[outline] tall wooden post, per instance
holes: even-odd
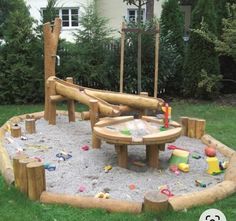
[[[68,111],[69,122],[75,122],[75,104],[74,100],[68,99],[67,103]],[[71,77],[67,77],[66,80],[67,82],[72,83],[73,83],[73,78]]]
[[[158,89],[158,70],[159,54],[159,48],[160,34],[160,30],[159,23],[157,23],[156,30],[155,48],[155,65],[154,80],[154,95],[155,99],[157,97]]]
[[[47,121],[49,117],[49,107],[48,103],[50,102],[46,83],[47,83],[47,79],[51,76],[55,76],[55,75],[56,55],[59,37],[59,36],[61,29],[61,20],[60,18],[56,18],[53,27],[49,22],[44,24],[43,28],[44,38],[44,64],[45,84],[45,98],[44,117]]]
[[[125,22],[122,22],[121,35],[121,48],[120,63],[120,92],[123,93],[123,82],[124,80],[123,81],[124,76],[123,78],[124,74],[124,55],[125,39],[125,34],[124,30],[125,26]]]
[[[48,109],[49,113],[48,114],[48,118],[49,124],[54,125],[56,124],[56,102],[52,101],[51,102],[50,96],[56,95],[56,84],[54,80],[53,79],[49,79],[48,84],[47,83],[48,91],[47,89],[49,98]]]
[[[99,112],[98,101],[96,100],[90,100],[90,120],[92,132],[92,147],[96,149],[101,147],[101,140],[97,138],[95,134],[93,132],[94,125],[99,121]]]
[[[142,89],[141,82],[141,77],[142,79],[141,74],[142,76],[141,69],[142,69],[141,65],[141,61],[142,47],[142,43],[141,41],[142,37],[141,32],[139,29],[138,36],[138,49],[137,64],[137,73],[138,89],[138,93],[139,95]]]

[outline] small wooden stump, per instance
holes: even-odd
[[[35,119],[31,118],[27,119],[25,119],[25,128],[27,133],[31,134],[36,133],[35,124]]]
[[[20,188],[20,183],[21,179],[20,175],[21,177],[20,170],[20,165],[19,161],[25,159],[29,157],[27,155],[22,153],[23,154],[18,154],[13,157],[13,170],[15,182],[15,186],[16,188]]]
[[[201,138],[205,133],[205,129],[206,121],[203,119],[197,119],[196,121],[195,130],[196,128],[195,133],[197,139],[201,139]]]
[[[27,181],[28,177],[27,170],[26,168],[29,163],[34,162],[37,160],[35,159],[30,158],[27,158],[19,160],[19,166],[18,168],[19,172],[18,170],[19,176],[19,187],[20,191],[26,194],[28,193],[28,185]]]
[[[83,111],[85,112],[81,112],[81,119],[84,120],[90,120],[90,112],[88,111]]]
[[[123,144],[115,144],[115,149],[117,153],[118,161],[118,166],[123,168],[127,168],[128,164],[128,156],[127,145]]]
[[[11,136],[16,138],[21,136],[21,127],[20,126],[16,124],[17,125],[12,126],[11,129]]]
[[[194,118],[189,118],[188,121],[188,134],[187,132],[188,137],[193,138],[195,138],[196,122],[196,119]]]
[[[149,211],[154,212],[159,211],[163,211],[167,210],[169,206],[168,201],[168,197],[166,195],[162,194],[157,191],[149,191],[151,192],[147,192],[144,196],[144,211]]]
[[[182,134],[183,136],[187,136],[188,134],[188,117],[180,117],[180,121],[182,126]]]
[[[39,200],[40,198],[41,193],[46,190],[45,171],[44,166],[42,163],[38,162],[33,162],[28,164],[27,165],[28,184],[28,195],[31,200]]]

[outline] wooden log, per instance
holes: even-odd
[[[53,102],[58,102],[62,101],[67,100],[66,98],[60,95],[51,95],[50,97],[50,101]]]
[[[195,138],[195,134],[196,130],[195,132],[196,126],[196,119],[194,118],[188,118],[188,129],[187,136],[191,138]]]
[[[101,99],[105,100],[107,102],[114,104],[121,104],[129,106],[133,108],[140,109],[144,109],[146,108],[152,110],[156,110],[161,109],[162,105],[163,107],[164,102],[163,100],[159,98],[147,97],[143,97],[139,95],[135,95],[122,93],[116,92],[96,90],[88,89],[86,89],[84,90],[87,95],[94,96]]]
[[[47,81],[50,76],[55,76],[56,70],[55,71],[56,59],[57,47],[60,33],[61,29],[61,19],[56,17],[53,28],[51,26],[50,22],[46,23],[43,27],[44,39],[44,65],[45,93],[45,102],[44,113],[44,117],[47,121],[49,118],[49,97],[47,85]]]
[[[159,153],[158,146],[154,144],[150,145],[148,145],[149,150],[148,151],[148,161],[149,167],[155,168],[159,168]]]
[[[180,122],[182,126],[182,135],[184,136],[188,136],[188,117],[183,116],[181,117],[180,118]]]
[[[14,182],[14,178],[13,169],[9,156],[6,150],[1,141],[0,139],[0,169],[1,173],[5,180],[7,184],[12,184]]]
[[[158,144],[158,149],[162,151],[165,151],[165,144]]]
[[[123,30],[125,27],[125,23],[123,20],[121,30],[121,48],[120,63],[120,92],[123,93],[123,83],[124,67],[124,56],[125,40],[125,32]]]
[[[227,168],[225,173],[224,180],[227,180],[232,181],[236,183],[236,151],[231,157],[229,163],[228,168]]]
[[[54,125],[56,124],[56,102],[50,102],[49,100],[48,104],[49,118],[48,117],[49,124]],[[53,79],[49,78],[51,79],[48,79],[48,90],[49,96],[56,95],[56,83]]]
[[[236,192],[236,183],[232,181],[223,181],[223,182],[216,185],[214,187],[208,188],[199,192],[194,192],[185,194],[181,196],[176,196],[169,198],[169,202],[173,210],[177,211],[186,209],[199,206],[202,205],[209,205],[217,201],[219,201],[227,197],[235,192]]]
[[[90,112],[88,111],[84,111],[82,112],[81,113],[81,119],[84,120],[90,120]]]
[[[21,136],[21,127],[18,125],[16,124],[12,126],[11,129],[11,136],[16,138]]]
[[[20,165],[19,161],[25,159],[29,157],[25,154],[18,154],[14,156],[13,159],[13,169],[15,182],[15,186],[16,188],[20,188],[20,183],[21,179],[20,175],[21,177],[20,170]]]
[[[108,199],[103,199],[91,197],[70,195],[54,193],[47,192],[43,192],[40,198],[40,202],[44,203],[57,204],[65,204],[70,205],[74,207],[85,208],[98,208],[107,210],[109,212],[121,212],[132,213],[136,214],[142,212],[142,203],[140,202],[133,202],[120,200]]]
[[[168,198],[166,195],[159,193],[161,192],[155,191],[150,191],[146,193],[145,192],[144,199],[144,211],[157,212],[162,211],[166,211],[168,208],[169,207]]]
[[[127,168],[128,164],[128,156],[127,145],[123,144],[115,144],[115,149],[117,153],[118,162],[118,166],[123,168]]]
[[[160,35],[160,28],[159,23],[157,23],[156,30],[155,45],[155,64],[154,79],[154,95],[155,99],[157,97],[158,89],[158,72],[159,56],[159,51]]]
[[[92,96],[90,96],[85,93],[80,91],[79,88],[80,87],[75,85],[71,85],[68,83],[56,78],[56,90],[57,94],[59,94],[69,99],[72,99],[80,102],[88,106],[90,105],[89,102],[92,99],[96,99]],[[99,107],[99,111],[102,115],[107,116],[117,116],[120,114],[118,106],[112,105],[102,100],[103,99],[96,98],[98,101]]]
[[[36,160],[31,158],[27,158],[19,160],[19,165],[17,173],[19,177],[18,182],[19,187],[20,191],[26,194],[28,193],[28,181],[27,166],[29,163],[36,162]]]
[[[35,119],[31,118],[27,119],[25,119],[25,128],[27,133],[31,134],[36,133],[35,124]]]
[[[42,192],[46,190],[45,171],[44,166],[42,163],[38,162],[32,162],[27,165],[28,184],[28,195],[31,200],[39,200],[42,193]]]
[[[140,112],[139,118],[142,118],[140,117],[144,116],[148,115],[148,109],[142,109]],[[140,92],[140,96],[147,97],[148,97],[148,92]]]
[[[199,139],[205,134],[205,130],[206,122],[204,119],[196,119],[196,123],[195,128],[196,126],[195,131],[195,138]]]
[[[101,148],[101,139],[97,138],[97,137],[93,132],[92,137],[92,147],[93,149],[97,149]]]
[[[69,122],[75,122],[75,104],[74,100],[68,99],[67,104],[68,110]],[[73,83],[73,78],[71,77],[67,77],[66,80],[67,82],[72,83]]]
[[[96,100],[90,100],[90,120],[92,132],[92,147],[95,149],[99,149],[101,146],[101,140],[94,134],[93,130],[94,126],[99,120],[99,116],[98,101]]]
[[[227,157],[230,158],[235,154],[235,151],[219,141],[214,138],[208,134],[206,134],[202,136],[201,140],[204,144],[208,145],[213,146],[221,153]]]

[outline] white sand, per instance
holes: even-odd
[[[12,157],[17,152],[17,148],[23,148],[25,153],[32,157],[37,157],[42,159],[44,163],[49,163],[56,166],[56,171],[50,171],[46,170],[46,175],[47,191],[54,192],[93,196],[104,189],[109,192],[111,198],[139,201],[143,201],[143,197],[144,193],[150,190],[158,190],[159,186],[168,185],[169,190],[174,194],[179,195],[189,192],[202,190],[204,188],[195,186],[195,180],[202,180],[207,186],[206,188],[210,187],[223,180],[223,174],[213,176],[206,173],[207,165],[204,153],[204,149],[205,145],[196,139],[191,139],[187,137],[181,137],[172,144],[184,148],[191,152],[196,151],[203,157],[200,159],[193,159],[190,154],[189,160],[190,168],[190,173],[181,173],[177,175],[169,171],[168,166],[168,161],[172,151],[168,150],[166,145],[166,150],[160,153],[160,158],[161,170],[151,169],[146,166],[142,167],[133,165],[132,161],[138,161],[146,163],[145,159],[146,155],[145,150],[145,146],[140,145],[128,146],[129,156],[129,169],[124,169],[117,166],[117,156],[114,149],[114,146],[103,142],[101,149],[91,149],[91,130],[89,121],[78,121],[74,123],[68,123],[68,118],[60,115],[57,119],[57,125],[53,126],[41,119],[36,122],[37,133],[32,135],[23,134],[28,139],[24,141],[19,138],[11,138],[15,141],[12,143],[5,141],[5,145],[9,154]],[[62,149],[73,156],[65,161],[61,161],[56,156]],[[107,173],[104,172],[104,166],[112,164],[112,169]],[[87,144],[90,148],[87,152],[80,148]],[[224,156],[217,152],[217,156],[219,160],[225,160]],[[130,184],[135,184],[135,190],[129,189]],[[24,133],[24,121],[20,124]],[[80,186],[85,188],[84,192],[79,191]],[[7,133],[5,137],[11,137]]]

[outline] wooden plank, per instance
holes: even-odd
[[[195,128],[196,126],[195,131],[195,136],[198,140],[199,139],[205,134],[205,130],[206,122],[204,119],[196,119],[196,123]]]
[[[95,126],[98,127],[104,127],[110,125],[112,125],[128,121],[132,120],[135,118],[132,116],[120,116],[122,117],[111,118],[107,118],[102,120],[98,122],[97,122]]]
[[[188,134],[188,117],[182,116],[181,118],[180,116],[180,120],[182,127],[182,135],[187,136]]]
[[[188,129],[187,136],[191,138],[195,138],[196,128],[196,119],[194,118],[188,118]]]

